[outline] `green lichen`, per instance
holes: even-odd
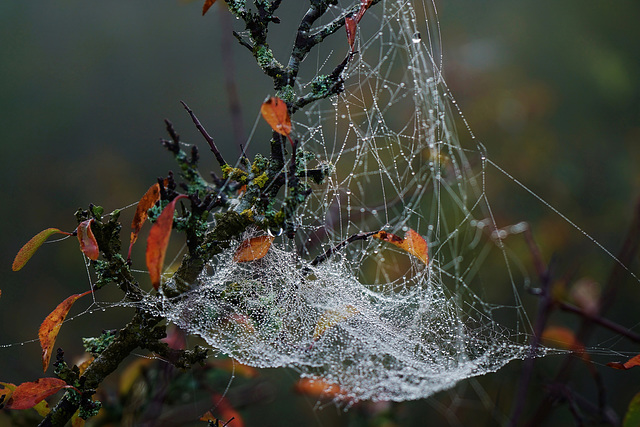
[[[223,177],[225,179],[230,179],[235,181],[241,184],[246,184],[247,180],[247,172],[243,171],[244,170],[237,168],[233,168],[227,164],[222,167]]]
[[[275,95],[287,103],[287,104],[291,104],[295,101],[296,97],[296,93],[294,88],[290,85],[286,85],[278,90]]]
[[[239,214],[249,221],[254,221],[254,214],[252,210],[250,209],[246,209]]]
[[[251,167],[251,171],[254,175],[258,175],[265,171],[267,169],[268,165],[268,161],[265,157],[260,154],[257,154]]]
[[[267,182],[268,180],[268,174],[265,172],[258,176],[253,179],[253,183],[259,187],[259,188],[263,188]]]
[[[109,345],[115,340],[116,336],[115,331],[104,331],[99,337],[93,338],[82,338],[83,345],[86,351],[96,356],[103,352],[105,348]]]
[[[316,77],[311,81],[311,89],[314,95],[321,97],[323,97],[328,94],[335,83],[334,79],[327,75],[320,75]]]
[[[259,66],[264,69],[270,67],[275,60],[272,52],[270,48],[266,45],[257,45],[254,49],[254,55],[257,61]]]

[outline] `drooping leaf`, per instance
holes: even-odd
[[[398,247],[415,256],[422,261],[425,265],[428,264],[428,245],[423,237],[412,229],[408,229],[405,234],[405,238],[403,239],[393,234],[383,230],[373,235],[373,237],[391,243]]]
[[[274,239],[274,236],[262,235],[264,236],[259,236],[248,239],[242,242],[236,251],[234,258],[234,262],[246,262],[260,259],[266,255]]]
[[[261,113],[263,117],[275,132],[288,137],[291,132],[291,120],[288,112],[286,103],[282,99],[275,97],[270,97],[261,105]]]
[[[188,196],[184,195],[179,195],[164,208],[162,212],[153,225],[151,229],[147,240],[146,259],[146,263],[150,276],[153,287],[157,290],[159,286],[167,248],[172,228],[175,208],[177,201]]]
[[[133,244],[137,241],[138,235],[144,223],[148,217],[148,210],[152,208],[160,199],[161,195],[160,190],[160,185],[157,183],[151,186],[143,196],[138,203],[131,226],[130,244],[128,254],[128,260],[131,260],[131,252]]]
[[[345,18],[345,28],[349,45],[352,51],[354,48],[355,42],[355,38],[357,26],[356,21],[351,17],[349,16]]]
[[[92,292],[93,291],[88,291],[81,294],[76,294],[69,297],[57,306],[45,319],[42,323],[39,329],[39,338],[42,351],[42,355],[43,371],[46,371],[49,365],[53,347],[58,334],[63,322],[72,306],[76,300]]]
[[[317,322],[315,328],[313,338],[316,342],[325,333],[327,329],[332,328],[340,322],[358,313],[358,310],[352,305],[347,305],[335,310],[328,310],[323,313]]]
[[[81,250],[88,258],[94,261],[98,259],[100,251],[95,237],[91,229],[91,224],[96,220],[92,219],[81,222],[78,226],[77,231],[77,235]]]
[[[624,363],[614,362],[607,363],[607,367],[608,366],[615,369],[626,370],[630,369],[637,366],[640,366],[640,355],[636,355]]]
[[[216,0],[205,0],[202,11],[202,15],[204,16],[212,5],[214,4]]]
[[[60,234],[71,235],[71,233],[64,232],[56,228],[49,228],[42,231],[29,240],[19,251],[13,262],[12,269],[13,271],[17,271],[21,269],[33,255],[40,246],[53,234]]]
[[[632,399],[629,405],[623,421],[623,427],[635,427],[640,426],[640,393],[637,393]]]
[[[46,398],[54,394],[64,388],[74,388],[68,385],[67,385],[65,381],[57,378],[42,378],[32,382],[26,382],[21,384],[16,387],[5,407],[9,409],[28,409],[33,407]]]
[[[331,399],[336,398],[343,400],[348,396],[347,391],[337,384],[323,378],[313,378],[303,377],[298,380],[294,386],[294,391],[298,393],[318,398],[327,398]]]

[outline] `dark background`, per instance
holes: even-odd
[[[201,3],[151,0],[100,2],[65,0],[54,2],[0,2],[0,131],[2,151],[0,174],[5,190],[0,218],[0,272],[0,345],[35,340],[40,322],[65,297],[88,289],[87,273],[73,241],[43,246],[24,270],[13,274],[9,267],[18,248],[37,232],[48,227],[75,229],[74,209],[96,203],[108,212],[136,201],[157,177],[176,167],[158,141],[165,136],[163,118],[170,117],[185,140],[203,145],[178,101],[188,101],[228,156],[237,154],[231,133],[221,54],[222,10],[217,4],[204,18],[200,16]],[[623,241],[640,189],[640,41],[640,4],[635,1],[491,1],[453,0],[438,3],[447,82],[477,137],[487,146],[489,157],[615,254]],[[555,254],[559,271],[572,281],[587,276],[602,284],[614,261],[569,223],[491,167],[487,172],[488,195],[500,226],[529,220],[546,260]],[[408,413],[431,417],[431,425],[455,424],[455,416],[467,406],[482,409],[480,388],[491,402],[508,400],[496,391],[505,381],[514,383],[521,365],[513,362],[505,371],[427,400],[406,405]],[[270,80],[262,75],[245,49],[234,45],[238,84],[247,134],[257,117],[260,101],[271,92]],[[79,336],[95,336],[101,329],[118,328],[129,314],[124,308],[79,317],[64,326],[57,342],[71,355],[80,353]],[[41,377],[39,345],[29,342],[0,349],[0,380],[17,383]],[[314,413],[312,405],[292,396],[287,389],[270,404],[255,408],[263,422],[294,402],[323,426],[349,418],[332,407]],[[640,283],[629,276],[620,285],[622,297],[608,316],[629,328],[638,324],[637,308]],[[615,394],[613,405],[621,413],[637,390],[637,372],[607,374],[607,385]],[[606,336],[588,344],[604,351],[603,363],[615,357],[611,349],[637,352],[637,344],[611,342]],[[285,47],[291,44],[294,34],[281,30],[276,35]],[[289,9],[298,16],[305,10],[305,2],[297,2]],[[551,374],[558,359],[551,357],[543,362]],[[267,373],[286,383],[294,376]],[[556,321],[574,327],[576,320],[568,317]],[[123,213],[123,223],[129,223],[133,211]],[[88,307],[79,302],[72,315]],[[637,258],[628,268],[638,272]],[[487,419],[475,418],[479,425],[486,425]]]

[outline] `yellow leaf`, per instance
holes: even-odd
[[[314,341],[317,341],[326,331],[328,329],[336,325],[340,322],[358,313],[358,311],[353,305],[346,305],[346,306],[336,310],[328,310],[323,313],[316,324],[313,337]]]
[[[415,256],[422,261],[425,265],[428,264],[428,245],[423,237],[412,229],[409,229],[405,234],[405,238],[402,239],[393,234],[383,230],[373,235],[373,237],[393,244],[398,247]]]

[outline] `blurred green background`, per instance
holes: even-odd
[[[199,2],[141,0],[105,2],[62,0],[54,2],[0,2],[0,126],[3,152],[0,172],[7,194],[0,212],[2,276],[0,306],[0,344],[19,343],[37,338],[38,325],[59,301],[88,287],[87,274],[74,242],[45,245],[22,272],[12,273],[9,267],[18,248],[37,232],[48,227],[75,229],[74,210],[94,202],[109,211],[135,202],[154,181],[176,166],[158,142],[165,135],[163,118],[171,118],[184,140],[200,144],[204,165],[213,164],[178,100],[189,103],[229,158],[237,152],[230,126],[221,49],[224,18],[217,4],[203,19]],[[623,241],[640,188],[640,4],[636,1],[597,1],[452,0],[437,3],[442,34],[445,78],[476,136],[488,149],[489,157],[614,253]],[[575,279],[586,276],[603,283],[613,261],[566,221],[490,166],[487,175],[488,193],[499,227],[529,220],[546,259],[556,254],[559,274]],[[405,424],[423,425],[421,417],[429,417],[429,425],[491,425],[497,418],[486,407],[511,399],[498,391],[505,381],[513,386],[521,364],[513,363],[504,371],[432,398],[403,406]],[[354,421],[354,417],[331,407],[312,411],[314,401],[293,396],[289,390],[292,376],[277,377],[278,396],[254,409],[253,419],[265,425],[296,425],[276,418],[285,411],[309,418],[300,424],[335,425]],[[246,134],[250,133],[263,97],[272,92],[269,79],[260,72],[244,48],[232,46]],[[57,342],[70,356],[81,352],[80,336],[95,336],[101,329],[118,328],[129,314],[122,308],[78,318],[64,327]],[[0,348],[0,380],[16,383],[41,377],[38,343]],[[623,298],[608,316],[628,327],[636,326],[640,284],[629,277],[620,285]],[[639,390],[637,372],[606,374],[613,407],[622,413],[633,394]],[[291,45],[294,35],[281,25],[276,52]],[[298,17],[306,10],[306,1],[283,2]],[[559,359],[550,357],[541,363],[551,376]],[[613,344],[606,336],[588,344],[607,348]],[[553,425],[561,425],[569,419],[566,408]],[[637,346],[624,342],[619,348],[637,353]],[[463,422],[465,412],[486,414]],[[123,223],[129,223],[133,211],[123,213]],[[571,326],[577,323],[570,317],[558,319]],[[630,269],[638,272],[637,256]]]

